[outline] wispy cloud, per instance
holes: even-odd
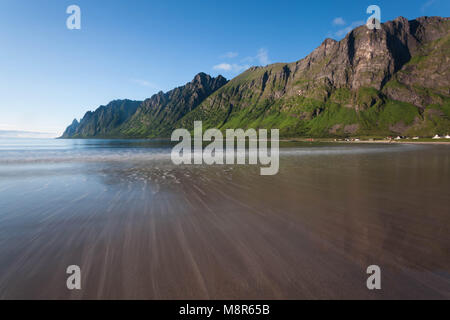
[[[427,1],[422,5],[421,10],[422,12],[426,11],[426,9],[434,4],[435,0],[429,0]]]
[[[256,57],[258,61],[261,65],[266,65],[270,64],[270,62],[268,54],[268,50],[264,48],[260,48],[262,49],[259,49],[257,54]]]
[[[255,63],[255,62],[261,65],[267,65],[271,63],[271,62],[269,58],[268,50],[264,48],[260,48],[257,53],[256,56],[249,56],[242,59],[241,62],[251,63]]]
[[[232,64],[226,63],[221,63],[212,67],[214,68],[212,69],[219,71],[223,71],[233,73],[238,73],[243,71],[249,68],[249,65]]]
[[[345,27],[334,32],[333,35],[337,37],[341,37],[344,36],[352,30],[357,27],[365,24],[365,21],[359,20],[361,21],[355,21],[346,27]]]
[[[141,86],[157,90],[160,90],[160,87],[158,85],[153,83],[146,80],[138,79],[130,79],[131,82]]]
[[[345,20],[341,17],[335,17],[337,18],[333,19],[332,24],[336,26],[341,26],[346,24]]]
[[[220,58],[225,58],[230,59],[234,58],[238,56],[238,53],[236,52],[229,51],[231,52],[227,52],[220,56]]]
[[[268,50],[264,48],[260,48],[257,52],[255,56],[249,56],[244,58],[240,60],[240,63],[233,63],[223,62],[219,64],[213,66],[213,70],[221,71],[234,74],[244,71],[249,68],[252,64],[267,65],[271,63],[269,57]],[[229,52],[220,57],[232,59],[238,56],[238,54],[234,52]]]

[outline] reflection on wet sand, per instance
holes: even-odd
[[[450,149],[446,146],[396,146],[380,152],[339,152],[326,148],[301,154],[282,152],[279,175],[261,177],[257,166],[173,166],[168,160],[102,161],[42,164],[3,165],[0,171],[0,298],[147,299],[200,299],[407,298],[450,298],[450,232],[449,165]],[[366,287],[366,267],[372,264],[380,265],[382,272],[382,291],[369,291]],[[66,287],[66,267],[72,264],[80,265],[82,273],[82,291],[69,291]]]

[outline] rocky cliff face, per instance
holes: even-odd
[[[450,97],[450,74],[449,70],[450,62],[450,23],[449,19],[430,18],[420,18],[415,22],[410,24],[410,29],[413,29],[414,38],[410,43],[411,59],[405,63],[402,67],[392,78],[391,83],[383,88],[383,92],[391,99],[403,101],[410,103],[424,109],[428,106],[434,104],[445,104],[446,97]],[[419,41],[414,42],[415,38]]]
[[[337,42],[330,39],[325,40],[320,47],[307,57],[290,66],[292,70],[292,78],[305,78],[312,80],[327,79],[327,83],[333,88],[345,87],[356,90],[362,87],[371,87],[380,90],[392,77],[399,70],[415,55],[419,52],[423,46],[448,35],[449,19],[445,18],[429,18],[425,17],[410,21],[402,17],[393,20],[382,25],[382,30],[370,30],[364,26],[359,27],[350,32],[342,41]]]

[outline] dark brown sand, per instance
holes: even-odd
[[[279,175],[261,177],[257,166],[204,166],[174,167],[170,163],[122,162],[20,165],[3,165],[0,175],[0,299],[342,299],[450,298],[450,148],[446,146],[395,146],[383,151],[381,146],[370,146],[380,152],[328,152],[328,148],[282,155]],[[82,274],[82,291],[69,291],[66,287],[66,267],[73,264],[80,265]],[[366,268],[373,264],[379,265],[382,273],[382,291],[369,291],[366,287]]]

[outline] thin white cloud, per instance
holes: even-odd
[[[256,56],[249,56],[242,59],[241,62],[248,63],[252,63],[256,62],[260,64],[261,65],[267,65],[271,63],[271,62],[268,55],[268,50],[264,48],[260,48],[257,53]]]
[[[365,21],[355,21],[350,24],[350,25],[335,32],[334,34],[336,37],[340,37],[344,36],[352,30],[357,27],[363,25],[365,25]]]
[[[262,65],[266,65],[270,64],[270,61],[268,55],[268,50],[264,48],[260,48],[262,49],[259,49],[256,57],[260,64]]]
[[[220,56],[220,58],[225,58],[230,59],[234,58],[238,56],[238,54],[239,53],[235,52],[229,51],[231,52],[226,52],[226,53]]]
[[[345,20],[341,17],[335,17],[337,18],[333,19],[332,24],[337,26],[341,26],[346,24]]]
[[[241,60],[242,63],[253,63],[255,61],[255,57],[252,56],[248,56],[242,59]]]
[[[232,73],[236,73],[241,72],[249,68],[249,65],[230,64],[228,63],[221,63],[212,67],[214,68],[212,69],[219,71],[223,71]]]
[[[241,59],[240,63],[231,63],[223,62],[219,64],[213,66],[212,68],[217,71],[221,71],[231,73],[238,73],[247,70],[250,66],[252,64],[256,63],[260,65],[267,65],[271,63],[268,54],[268,50],[264,48],[260,48],[255,56],[249,56]],[[237,56],[237,52],[234,56],[230,51],[226,57],[232,58]]]
[[[232,68],[231,64],[226,63],[223,63],[213,66],[213,69],[216,70],[230,71]]]
[[[436,0],[429,0],[427,1],[422,5],[421,10],[423,12],[429,7],[433,5],[435,1]]]
[[[153,89],[160,90],[160,87],[157,85],[151,82],[145,80],[139,79],[130,79],[130,81],[141,86]]]

